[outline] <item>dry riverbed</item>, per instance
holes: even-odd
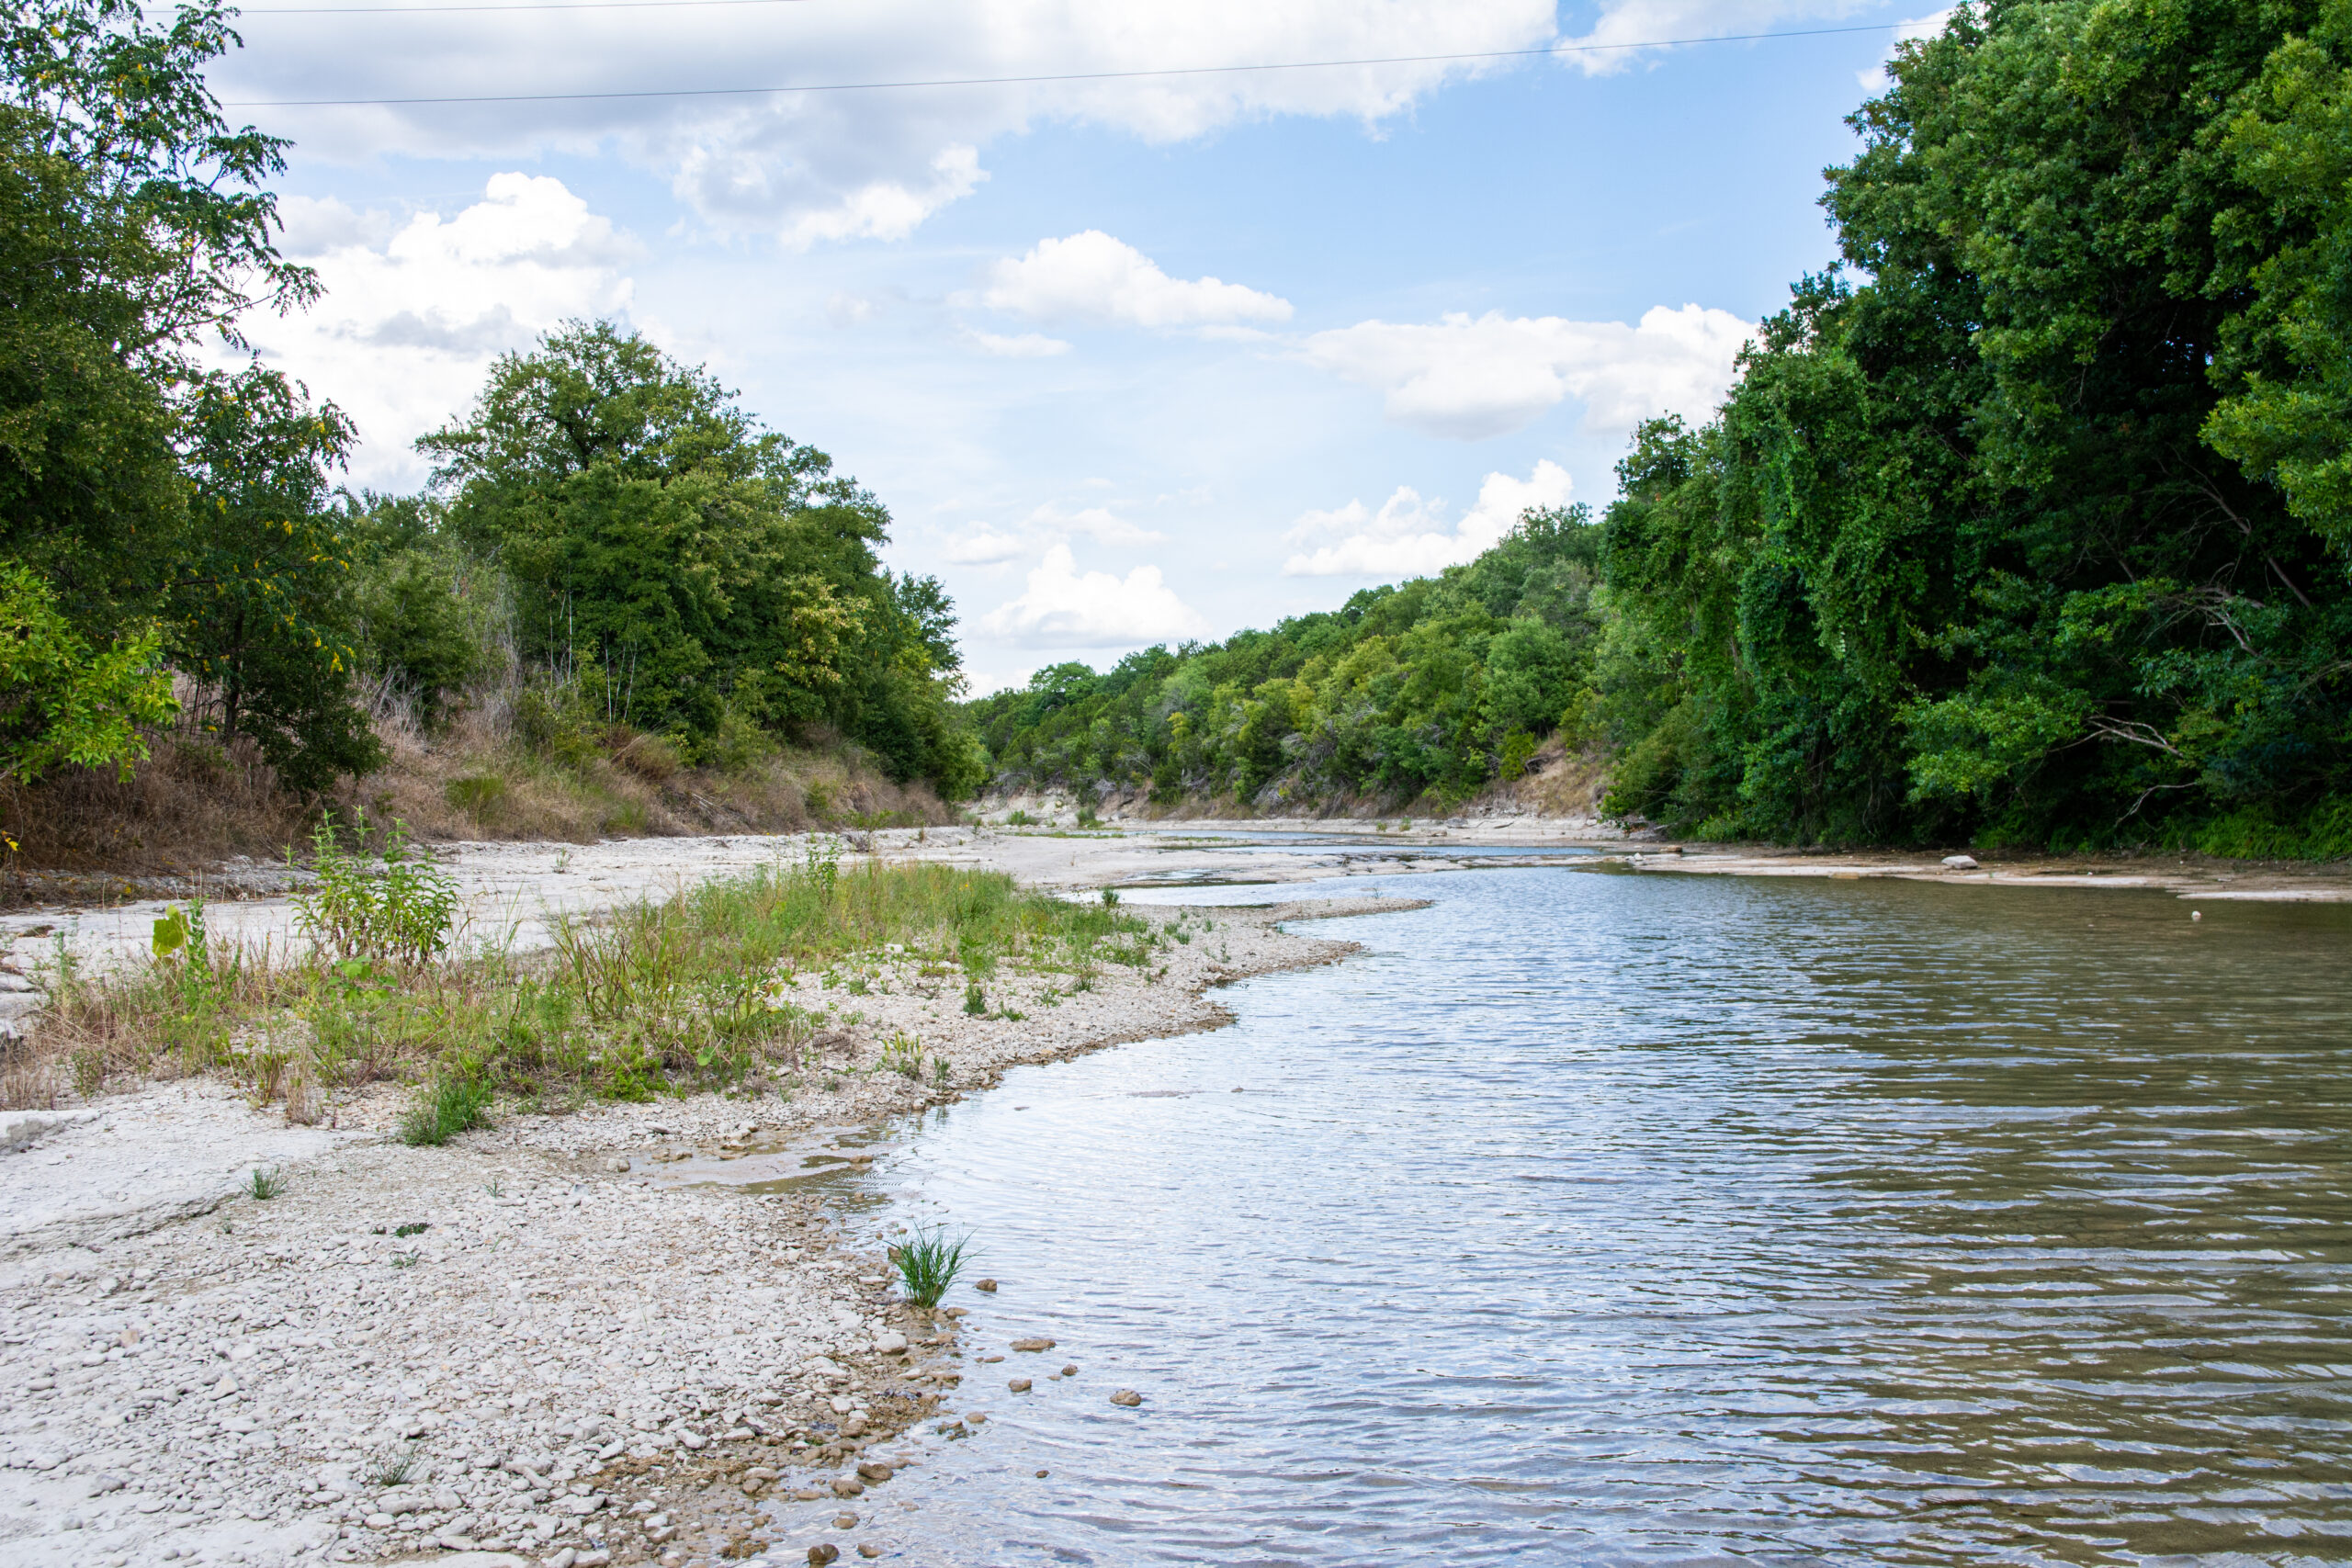
[[[791,1099],[717,1097],[512,1115],[440,1148],[408,1148],[389,1136],[405,1096],[385,1088],[339,1098],[320,1127],[290,1127],[205,1079],[152,1086],[59,1112],[0,1113],[0,1560],[36,1568],[194,1561],[279,1564],[413,1559],[489,1566],[805,1562],[811,1548],[921,1560],[921,1517],[890,1504],[888,1479],[950,1435],[985,1443],[988,1430],[960,1401],[966,1361],[1011,1348],[960,1343],[953,1294],[935,1316],[904,1305],[887,1262],[837,1228],[820,1203],[826,1175],[857,1164],[888,1119],[993,1082],[1005,1067],[1216,1023],[1209,987],[1251,974],[1340,959],[1349,946],[1277,930],[1276,921],[1401,907],[1395,899],[1153,913],[1182,931],[1145,972],[1107,964],[1080,991],[1068,973],[999,973],[981,1017],[964,1012],[964,993],[888,953],[833,979],[823,1082]],[[842,1510],[819,1536],[783,1539],[768,1506],[824,1498]],[[283,1184],[266,1201],[251,1193],[255,1168]]]

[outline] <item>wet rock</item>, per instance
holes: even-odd
[[[894,1472],[889,1465],[876,1461],[865,1461],[856,1466],[856,1472],[861,1479],[871,1483],[884,1483],[892,1479]]]
[[[1012,1341],[1011,1349],[1024,1352],[1035,1352],[1048,1350],[1055,1348],[1056,1341],[1048,1337],[1028,1337]]]
[[[822,1568],[838,1561],[840,1554],[839,1548],[830,1543],[822,1543],[808,1548],[807,1562],[814,1568]]]
[[[1110,1402],[1115,1405],[1129,1407],[1139,1406],[1143,1402],[1142,1396],[1136,1392],[1127,1389],[1120,1389],[1110,1394]]]
[[[867,1432],[869,1425],[866,1417],[859,1414],[853,1413],[842,1419],[840,1424],[840,1432],[842,1436],[854,1438],[864,1436]]]
[[[854,1529],[859,1521],[859,1517],[853,1512],[844,1511],[836,1517],[832,1521],[834,1528],[845,1530]]]
[[[869,1541],[859,1545],[858,1550],[860,1556],[868,1559],[876,1559],[883,1556],[883,1548]]]
[[[1078,1375],[1080,1369],[1075,1365],[1066,1365],[1061,1369],[1060,1375],[1064,1377],[1073,1377]]]
[[[994,1293],[998,1289],[998,1281],[993,1279],[985,1279],[975,1281],[974,1290],[988,1293]]]
[[[831,1489],[837,1497],[847,1499],[862,1495],[865,1489],[862,1483],[853,1479],[843,1477],[835,1479],[831,1483]]]
[[[1027,1378],[1011,1379],[1008,1385],[1011,1391],[1017,1393],[1024,1393],[1031,1391],[1033,1382]]]

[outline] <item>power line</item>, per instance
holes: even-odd
[[[1064,83],[1491,60],[1887,31],[1894,23],[1767,33],[1484,51],[1250,64],[946,79],[927,79],[766,86],[374,98],[236,101],[221,105],[236,108],[280,108],[300,107],[413,107],[474,104],[560,102],[859,92],[905,89]]]

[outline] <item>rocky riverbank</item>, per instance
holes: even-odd
[[[339,1098],[321,1126],[292,1128],[207,1080],[153,1085],[67,1110],[0,1119],[0,1557],[33,1568],[189,1561],[282,1564],[415,1559],[503,1566],[800,1562],[811,1548],[919,1558],[921,1519],[889,1505],[888,1480],[947,1434],[986,1441],[978,1413],[958,1408],[966,1359],[1003,1348],[961,1343],[952,1297],[935,1315],[906,1306],[873,1242],[841,1230],[823,1190],[892,1119],[991,1083],[1006,1066],[1214,1024],[1210,987],[1248,975],[1339,959],[1350,947],[1278,930],[1278,920],[1404,907],[1391,899],[1157,914],[1181,932],[1151,969],[997,976],[981,1015],[886,952],[836,1001],[823,1087],[798,1095],[582,1106],[502,1118],[440,1148],[409,1148],[390,1136],[403,1095],[384,1086]],[[781,1540],[767,1506],[825,1497],[843,1507],[821,1539]]]

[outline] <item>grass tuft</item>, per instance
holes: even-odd
[[[925,1309],[935,1307],[952,1284],[961,1268],[969,1240],[968,1235],[950,1240],[944,1226],[928,1230],[918,1227],[908,1240],[890,1248],[888,1255],[899,1272],[908,1300],[915,1306]]]
[[[488,1124],[492,1092],[488,1085],[470,1077],[443,1077],[427,1086],[399,1125],[401,1141],[412,1146],[436,1146],[446,1144],[451,1137],[472,1128]]]
[[[256,1201],[269,1201],[283,1193],[286,1184],[278,1168],[271,1168],[268,1171],[257,1167],[252,1169],[248,1183],[249,1195]]]
[[[365,1478],[372,1485],[388,1488],[404,1484],[414,1473],[422,1459],[421,1450],[413,1444],[390,1446],[379,1450],[369,1462]]]

